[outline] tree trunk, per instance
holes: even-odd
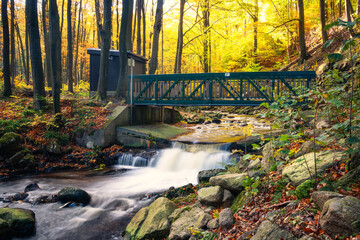
[[[154,32],[153,41],[152,52],[151,57],[149,63],[149,74],[155,74],[158,64],[158,58],[159,42],[159,38],[162,25],[163,11],[163,0],[158,0],[157,5],[155,18],[154,27]]]
[[[101,33],[100,35],[101,28],[101,24],[100,7],[99,0],[94,0],[95,2],[95,9],[96,19],[97,31],[98,47],[99,48],[101,48]]]
[[[128,14],[128,20],[127,20],[129,24],[129,27],[127,29],[128,33],[127,31],[128,50],[128,51],[132,52],[133,50],[133,42],[131,38],[133,29],[132,29],[131,25],[132,27],[133,16],[134,0],[132,0],[131,3],[129,10],[130,13],[131,11],[131,14]]]
[[[120,46],[119,45],[119,33],[120,29],[119,18],[119,0],[116,0],[116,47]]]
[[[186,0],[180,0],[180,16],[178,30],[178,37],[176,54],[175,61],[174,73],[181,73],[181,66],[183,47],[183,24],[184,8]]]
[[[26,27],[25,32],[26,30],[25,37],[26,59],[26,65],[25,80],[27,85],[31,84],[30,83],[30,60],[29,43],[29,32],[27,24],[26,23]]]
[[[60,91],[62,82],[61,79],[61,43],[59,23],[59,16],[58,11],[57,4],[56,0],[49,0],[50,26],[50,50],[51,56],[50,60],[51,66],[51,73],[53,85],[53,90],[52,88],[53,96],[53,110],[55,114],[61,112],[60,101]]]
[[[4,85],[3,96],[8,97],[12,95],[10,71],[10,48],[9,43],[10,41],[9,36],[9,32],[7,6],[8,1],[6,0],[2,0],[1,3],[1,12],[3,31],[3,69]]]
[[[210,61],[210,46],[209,48],[210,40],[210,13],[209,0],[205,0],[202,6],[201,6],[203,17],[203,32],[204,36],[203,47],[203,71],[204,73],[208,73],[211,72]]]
[[[72,13],[71,15],[72,5],[71,0],[68,0],[67,11],[67,28],[68,26],[67,32],[68,36],[67,37],[67,62],[67,68],[68,86],[68,91],[72,93],[73,93],[73,47],[72,25]]]
[[[100,62],[99,79],[98,84],[97,93],[100,98],[100,100],[106,100],[107,96],[108,74],[109,57],[109,53],[111,41],[111,27],[112,23],[111,12],[112,0],[104,0],[104,13],[103,26],[105,27],[100,29],[100,30],[102,42],[101,51]]]
[[[26,63],[25,52],[23,43],[20,33],[20,31],[18,23],[16,23],[15,26],[16,31],[18,38],[18,44],[20,47],[20,49],[22,51],[18,51],[21,52],[22,61],[23,69],[24,69],[24,73],[26,73],[27,69],[26,71]],[[19,55],[20,57],[20,54]]]
[[[142,11],[143,33],[143,48],[142,50],[143,54],[142,54],[145,58],[146,54],[146,22],[145,7],[144,0],[142,0]],[[144,63],[144,73],[146,69],[146,66]]]
[[[16,60],[15,37],[15,7],[14,0],[11,0],[10,4],[11,18],[11,28],[10,26],[11,32],[11,37],[10,41],[11,47],[11,81],[14,87],[14,84],[15,86],[14,80],[17,74],[16,71]]]
[[[254,21],[253,32],[253,53],[255,57],[257,55],[258,47],[258,23],[259,9],[259,5],[258,0],[255,0],[255,5],[253,21]]]
[[[304,7],[303,0],[298,0],[299,21],[299,39],[300,57],[300,63],[303,63],[306,59],[307,55],[306,51],[305,34],[305,24]]]
[[[46,74],[46,78],[47,86],[50,87],[51,87],[51,77],[50,58],[49,39],[49,35],[47,26],[48,22],[47,16],[48,11],[47,6],[48,0],[42,0],[42,12],[43,22],[44,41],[45,49],[45,65],[46,71],[45,69]]]
[[[43,75],[42,63],[41,50],[40,40],[38,19],[37,6],[37,0],[26,0],[26,16],[27,24],[29,32],[30,54],[32,71],[33,87],[34,91],[34,105],[36,109],[41,109],[46,105],[45,96],[45,85]]]
[[[342,0],[339,0],[338,9],[339,7],[338,11],[339,9],[339,14],[338,18],[341,18],[342,16]]]
[[[75,62],[75,68],[74,66],[75,74],[75,82],[77,83],[79,82],[79,78],[77,73],[78,69],[77,67],[78,65],[78,60],[79,46],[80,36],[79,38],[80,26],[81,21],[82,7],[82,0],[80,0],[80,3],[78,15],[78,23],[77,28],[76,41],[76,45]]]
[[[133,0],[123,0],[122,18],[121,23],[119,38],[119,63],[120,61],[119,68],[119,77],[116,90],[115,97],[119,99],[126,99],[126,93],[127,85],[126,87],[127,63],[128,63],[127,52],[130,46],[129,36],[131,40],[131,28],[132,24],[130,20],[133,14]]]
[[[62,35],[63,28],[64,22],[64,10],[65,0],[63,0],[62,3],[61,13],[61,17],[60,32],[61,37]]]
[[[137,0],[137,32],[137,42],[136,53],[139,55],[141,55],[141,39],[142,41],[141,34],[141,12],[142,8],[143,0]]]
[[[357,8],[356,13],[359,17],[360,15],[360,0],[358,0],[357,3]]]
[[[345,5],[346,17],[346,21],[350,22],[354,20],[353,19],[352,15],[354,12],[353,8],[351,4],[351,0],[345,0]],[[350,35],[353,37],[355,36],[355,33],[353,29],[351,28],[349,28]]]
[[[325,0],[320,0],[320,14],[321,26],[322,38],[324,45],[325,43],[328,39],[327,32],[325,28],[326,26],[326,14],[325,10],[326,6],[325,4]]]

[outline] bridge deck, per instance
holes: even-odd
[[[174,74],[152,75],[137,75],[133,77],[133,92],[132,103],[136,105],[165,105],[169,106],[174,105],[178,106],[213,105],[225,105],[254,106],[259,105],[263,102],[271,102],[279,96],[288,95],[296,95],[295,88],[310,88],[314,85],[316,78],[315,72],[311,71],[297,71],[295,72],[251,72],[229,73],[213,73],[191,74]]]

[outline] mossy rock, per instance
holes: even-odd
[[[12,132],[8,132],[10,133],[5,133],[0,139],[0,153],[7,155],[12,155],[18,151],[21,150],[21,146],[22,140],[21,136],[19,134]]]
[[[246,195],[246,191],[244,191],[237,195],[237,196],[233,201],[232,206],[230,208],[234,214],[237,210],[244,208],[243,207],[252,200],[250,195]]]
[[[58,194],[58,200],[64,203],[72,201],[75,202],[81,203],[85,205],[86,205],[90,202],[91,198],[91,196],[85,191],[81,189],[72,187],[66,187],[59,191]]]
[[[359,181],[360,171],[360,166],[358,166],[358,167],[352,170],[345,175],[340,178],[335,182],[334,187],[337,188],[345,187],[350,185],[358,183],[360,180]]]
[[[9,225],[4,219],[0,219],[0,239],[10,239],[11,233],[11,229]]]
[[[137,240],[144,239],[161,239],[165,238],[169,234],[170,228],[170,224],[168,218],[174,211],[177,208],[175,204],[166,198],[162,197],[154,201],[150,206],[143,208],[133,217],[131,221],[126,228],[125,233],[125,239]]]
[[[315,181],[316,180],[307,180],[301,184],[300,185],[296,187],[295,195],[300,199],[309,197],[309,192],[311,188],[313,188]]]
[[[6,221],[10,228],[13,235],[18,236],[27,236],[32,235],[35,231],[35,215],[33,211],[25,209],[17,208],[0,208],[0,219]]]

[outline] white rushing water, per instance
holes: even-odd
[[[37,234],[29,239],[74,239],[78,240],[85,239],[121,239],[121,234],[132,217],[139,208],[149,204],[152,200],[147,198],[150,194],[162,192],[172,186],[179,187],[189,183],[197,184],[197,175],[200,170],[219,168],[223,168],[225,164],[229,162],[230,153],[223,150],[221,145],[186,145],[178,143],[173,148],[161,150],[157,155],[150,159],[125,153],[119,160],[119,165],[115,168],[132,168],[132,170],[121,174],[109,175],[98,174],[90,177],[87,173],[71,173],[53,174],[0,183],[0,197],[10,196],[18,192],[22,192],[26,185],[33,182],[37,182],[41,189],[30,193],[30,200],[43,195],[50,195],[56,193],[62,188],[68,186],[78,187],[87,191],[93,198],[87,207],[59,208],[62,204],[58,203],[35,205],[28,203],[6,203],[0,202],[0,208],[5,206],[32,209],[36,213],[37,229]]]

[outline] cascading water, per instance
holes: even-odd
[[[88,176],[83,173],[76,175],[76,173],[56,174],[0,183],[0,197],[5,197],[22,191],[27,184],[37,182],[41,189],[30,193],[30,200],[43,195],[50,195],[56,193],[63,187],[70,186],[82,188],[92,195],[92,200],[88,206],[59,209],[61,203],[53,203],[37,205],[22,202],[14,203],[8,203],[0,202],[0,208],[5,206],[32,209],[36,213],[37,231],[35,236],[28,238],[41,240],[50,239],[74,239],[78,240],[85,239],[121,239],[121,234],[133,215],[142,207],[149,204],[152,200],[145,197],[152,194],[161,192],[172,186],[178,187],[191,183],[196,184],[198,171],[207,169],[222,168],[229,162],[229,152],[223,151],[227,146],[210,144],[203,145],[195,144],[174,143],[173,148],[162,150],[154,156],[149,158],[127,154],[122,155],[116,168],[135,168],[127,172],[117,175],[108,175],[102,174],[95,176]]]

